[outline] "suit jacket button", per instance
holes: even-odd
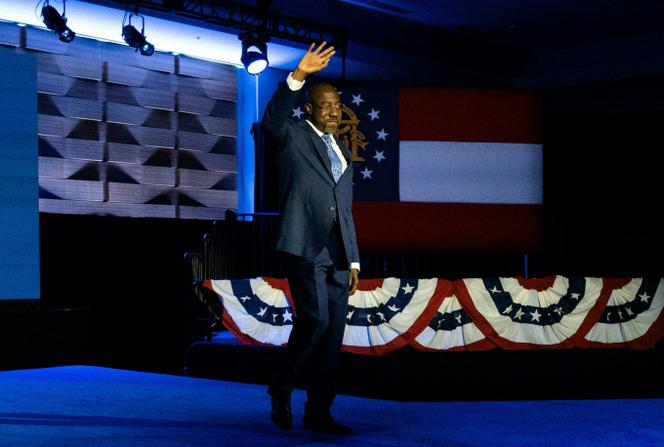
[[[337,209],[333,206],[330,206],[329,209],[330,211],[334,211]]]

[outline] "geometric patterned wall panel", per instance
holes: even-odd
[[[237,88],[236,67],[193,59],[182,56],[156,52],[150,57],[143,56],[126,46],[77,37],[71,44],[63,44],[52,32],[0,23],[0,45],[17,46],[37,55],[38,67],[39,161],[40,211],[52,213],[96,214],[123,216],[198,219],[223,219],[226,209],[237,209]]]

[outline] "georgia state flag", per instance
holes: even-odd
[[[385,251],[494,249],[526,252],[541,246],[541,207],[543,199],[543,153],[541,141],[541,122],[540,99],[536,92],[403,87],[399,89],[346,83],[339,88],[344,110],[338,137],[351,148],[354,159],[354,214],[359,244],[362,249]]]

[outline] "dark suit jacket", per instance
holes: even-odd
[[[352,213],[352,171],[353,165],[351,153],[337,140],[348,166],[336,185],[332,175],[326,145],[305,120],[295,122],[289,118],[299,98],[301,91],[292,91],[285,82],[281,82],[266,109],[262,122],[262,128],[276,150],[277,180],[279,191],[280,222],[277,249],[307,258],[313,258],[320,252],[328,239],[334,220],[338,218],[343,244],[348,262],[360,262]]]

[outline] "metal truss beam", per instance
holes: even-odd
[[[348,42],[347,32],[342,29],[283,15],[269,0],[259,0],[257,7],[230,0],[138,0],[134,1],[120,0],[115,2],[139,9],[149,9],[164,12],[215,25],[255,34],[265,39],[276,38],[307,44],[314,42],[326,41],[332,44],[345,56]]]

